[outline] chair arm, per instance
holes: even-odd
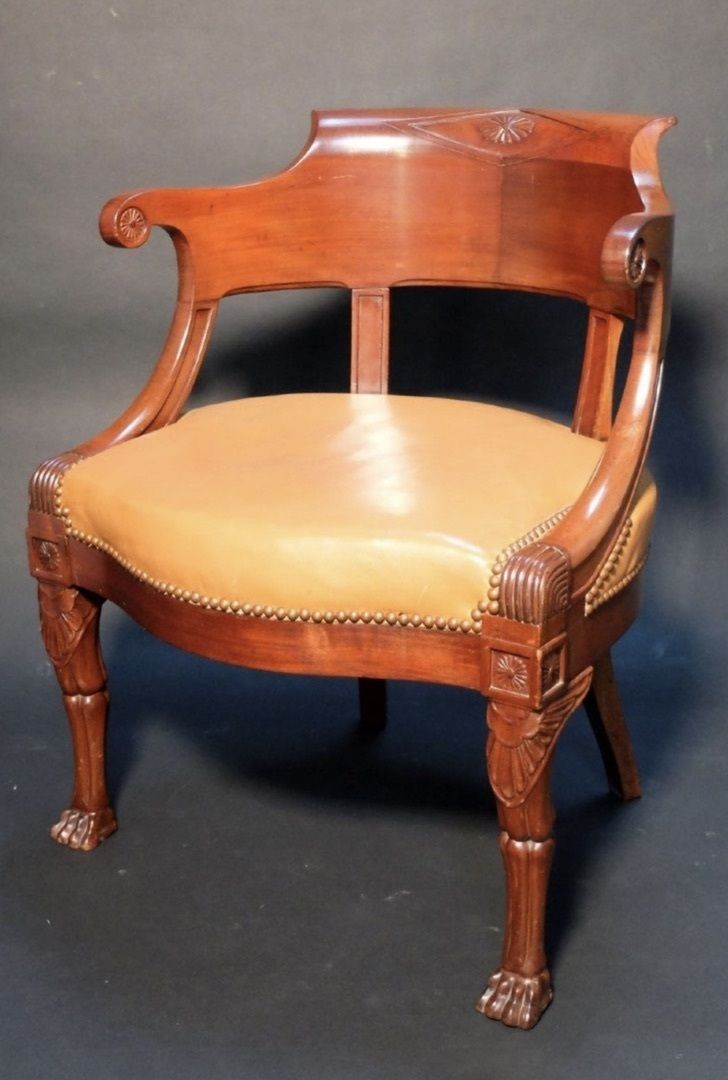
[[[162,227],[175,239],[184,236],[194,218],[204,218],[219,200],[225,189],[192,188],[161,188],[123,193],[112,198],[102,208],[99,220],[99,229],[104,240],[112,246],[135,248],[142,246],[148,238],[152,226]]]
[[[175,204],[184,196],[203,195],[202,191],[177,191],[159,189],[143,192],[122,194],[109,200],[100,212],[99,229],[105,241],[115,246],[138,248],[146,242],[152,225],[159,224],[168,232],[174,244],[178,270],[177,302],[168,334],[157,363],[147,383],[125,412],[106,429],[76,449],[84,456],[175,421],[191,390],[208,342],[217,308],[217,301],[197,297],[193,259],[186,236],[173,220],[168,224],[162,211],[171,195]]]
[[[642,212],[627,215],[619,219],[608,232],[603,245],[601,263],[603,277],[608,284],[627,285],[634,289],[641,287],[650,270],[653,274],[658,266],[663,273],[669,272],[674,220],[672,214],[653,214]]]
[[[637,291],[636,316],[630,367],[617,415],[603,454],[588,483],[568,513],[542,542],[532,544],[511,555],[503,568],[495,606],[501,615],[527,623],[539,623],[568,606],[569,602],[587,591],[612,547],[629,512],[649,446],[659,392],[663,359],[669,324],[670,263],[673,216],[634,213],[619,219],[605,238],[602,257],[602,274],[609,283],[627,284]]]
[[[552,532],[548,540],[567,551],[573,575],[572,592],[585,591],[614,542],[627,515],[641,474],[649,446],[659,393],[663,361],[669,326],[670,267],[673,227],[672,215],[631,214],[618,220],[605,239],[602,261],[603,275],[608,282],[626,282],[638,291],[632,353],[626,384],[612,430],[597,468],[571,510]]]
[[[152,192],[118,196],[107,203],[101,212],[100,227],[103,238],[113,245],[135,248],[142,245],[148,237],[151,224],[162,224],[171,237],[175,248],[178,270],[178,297],[167,338],[152,373],[140,392],[123,413],[106,428],[70,451],[42,463],[35,472],[30,483],[31,509],[53,514],[59,481],[66,469],[81,459],[152,430],[165,426],[177,419],[191,390],[206,350],[217,309],[216,299],[199,299],[196,294],[193,260],[185,234],[173,225],[163,224],[156,213],[149,219],[146,211],[163,206],[164,191]]]

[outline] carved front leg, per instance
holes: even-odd
[[[551,761],[556,740],[566,721],[586,695],[591,679],[591,669],[587,669],[569,684],[561,695],[540,711],[492,700],[488,705],[487,720],[489,729],[487,756],[489,777],[496,797],[501,828],[500,845],[506,872],[506,926],[501,966],[492,976],[477,1006],[481,1012],[508,1025],[527,1029],[534,1026],[553,997],[544,948],[544,922],[548,879],[554,843],[551,833],[554,815],[550,792]]]
[[[62,690],[72,738],[74,758],[74,784],[70,807],[63,811],[59,820],[51,829],[51,836],[60,843],[75,849],[91,850],[117,829],[116,820],[108,799],[105,777],[105,739],[108,698],[105,669],[99,648],[98,629],[102,599],[65,585],[39,581],[38,586],[42,636]]]

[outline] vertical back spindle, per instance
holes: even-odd
[[[603,440],[608,438],[612,425],[613,397],[617,356],[624,324],[621,318],[613,314],[590,308],[582,372],[572,425],[574,432]]]
[[[389,288],[362,288],[352,290],[351,389],[351,393],[386,393],[388,388],[389,333]]]

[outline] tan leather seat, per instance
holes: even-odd
[[[385,395],[314,394],[261,397],[228,402],[191,411],[174,425],[119,445],[80,462],[65,474],[60,504],[70,532],[107,551],[149,584],[188,601],[240,612],[278,617],[386,619],[468,631],[488,602],[494,563],[501,552],[558,519],[580,493],[603,452],[604,444],[532,415],[492,405],[454,400]],[[655,499],[654,482],[646,475],[638,492],[617,561],[600,586],[602,596],[612,595],[645,559]]]

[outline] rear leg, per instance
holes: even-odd
[[[387,718],[386,704],[387,692],[387,680],[366,678],[358,678],[358,687],[360,718],[359,723],[359,732],[363,735],[374,737],[385,729]]]
[[[625,801],[640,798],[641,790],[637,766],[631,740],[620,702],[611,656],[608,652],[594,664],[591,687],[584,703],[588,718],[597,741],[604,764],[610,789],[616,796]]]

